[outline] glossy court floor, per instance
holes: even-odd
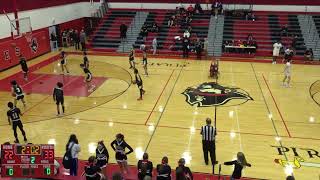
[[[96,142],[104,139],[110,154],[110,162],[115,163],[114,153],[109,145],[117,133],[123,133],[127,142],[134,148],[135,152],[129,155],[129,163],[134,166],[144,151],[148,152],[151,160],[156,164],[160,162],[163,156],[168,156],[170,165],[175,168],[180,157],[185,157],[192,171],[211,173],[213,168],[204,164],[201,144],[200,127],[205,124],[205,118],[215,116],[215,108],[209,104],[207,108],[188,104],[186,95],[182,94],[188,87],[197,86],[203,83],[215,81],[208,77],[209,61],[202,61],[149,58],[149,77],[142,76],[143,80],[146,93],[143,101],[137,101],[138,91],[136,85],[131,84],[132,71],[129,67],[127,57],[111,56],[89,56],[91,70],[97,87],[94,92],[88,92],[84,83],[82,71],[79,66],[82,61],[82,56],[76,55],[68,55],[70,75],[60,75],[59,61],[53,57],[57,54],[48,54],[29,62],[32,72],[28,82],[24,82],[21,77],[20,68],[16,67],[1,73],[0,98],[1,102],[0,117],[0,142],[13,141],[13,132],[7,122],[6,113],[6,103],[12,99],[9,89],[9,81],[16,78],[26,92],[27,109],[17,104],[24,111],[23,122],[29,141],[33,143],[55,143],[56,156],[61,157],[64,153],[64,147],[70,134],[75,133],[78,137],[82,150],[80,154],[80,159],[86,159],[95,152]],[[223,105],[217,106],[216,111],[216,124],[218,131],[216,146],[217,152],[217,160],[221,163],[234,159],[239,151],[244,152],[252,167],[244,170],[243,176],[268,179],[284,179],[287,173],[292,171],[297,179],[318,179],[320,172],[320,107],[315,101],[320,101],[316,94],[312,100],[309,92],[310,86],[320,78],[319,66],[293,64],[292,88],[285,88],[281,86],[284,64],[279,64],[220,61],[220,76],[218,83],[225,87],[237,87],[236,91],[241,91],[247,94],[248,99],[231,99]],[[52,89],[57,81],[64,81],[66,94],[66,112],[64,116],[56,117],[55,105],[52,99]],[[231,174],[233,167],[222,166],[222,174]],[[137,66],[142,74],[141,58],[137,57]],[[312,91],[320,91],[315,86]]]

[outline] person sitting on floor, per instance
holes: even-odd
[[[313,60],[313,55],[314,57],[312,48],[309,49],[307,49],[304,54],[304,59],[306,60],[310,60],[308,61],[312,60],[311,61]]]

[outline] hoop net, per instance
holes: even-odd
[[[11,33],[13,38],[16,39],[20,37],[25,35],[26,34],[30,34],[32,35],[32,30],[30,17],[23,17],[25,18],[13,19],[15,20],[10,20],[11,29]],[[31,36],[27,35],[29,39],[29,37]],[[30,37],[32,38],[32,36]]]

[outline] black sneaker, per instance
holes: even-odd
[[[19,143],[19,140],[17,139],[13,142],[15,143]]]
[[[27,142],[27,138],[25,137],[24,136],[24,141]]]

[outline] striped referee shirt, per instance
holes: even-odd
[[[202,140],[207,141],[214,141],[215,139],[216,132],[214,127],[210,125],[204,125],[206,126],[202,126],[201,129],[201,133],[200,133],[202,136]]]

